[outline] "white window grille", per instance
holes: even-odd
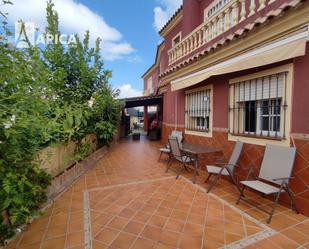
[[[230,112],[232,112],[232,128],[230,128],[230,132],[237,135],[243,135],[279,138],[285,138],[285,121],[287,104],[286,95],[286,86],[287,72],[280,73],[241,82],[237,82],[231,85],[230,93],[233,97],[232,102],[233,103],[230,107]]]
[[[202,89],[204,90],[199,90],[192,92],[186,93],[186,101],[185,120],[186,118],[185,126],[186,130],[199,131],[209,132],[209,128],[210,114],[211,89]]]

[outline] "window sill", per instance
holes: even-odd
[[[231,141],[235,141],[240,140],[243,142],[251,144],[261,145],[265,146],[267,144],[279,145],[288,146],[290,145],[290,139],[286,138],[276,137],[258,136],[258,135],[232,133],[228,133],[228,140]]]
[[[211,130],[205,131],[191,130],[185,129],[185,134],[190,135],[200,136],[205,137],[212,137],[212,132]]]
[[[258,135],[242,133],[229,133],[234,136],[247,137],[261,139],[265,139],[279,141],[285,140],[286,139],[278,136],[277,137],[271,136],[267,136],[263,135],[265,136],[261,135],[263,136]]]

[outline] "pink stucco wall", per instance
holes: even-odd
[[[171,92],[169,85],[168,90],[164,95],[163,121],[172,124],[176,124],[176,116],[177,118],[177,125],[183,126],[185,122],[185,90],[192,89],[209,84],[213,84],[213,126],[219,128],[228,128],[228,103],[229,79],[238,77],[265,70],[274,67],[293,62],[291,59],[283,62],[243,71],[219,76],[212,77],[188,89]],[[309,90],[309,79],[308,75],[309,61],[309,43],[307,43],[307,54],[294,60],[293,96],[298,96],[293,98],[292,105],[292,133],[302,133],[309,134],[309,100],[308,96]],[[176,113],[176,107],[177,109],[177,116]]]
[[[154,68],[152,72],[146,77],[144,79],[144,90],[148,89],[147,88],[147,85],[148,79],[152,77],[152,83],[154,88],[156,88],[158,86],[159,82],[159,76],[158,78],[159,72],[159,67],[155,67],[157,68]]]
[[[309,75],[309,42],[307,42],[306,51],[306,56],[299,57],[294,59],[294,73],[293,96],[293,100],[292,121],[292,133],[302,133],[309,134]]]

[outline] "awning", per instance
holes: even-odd
[[[305,55],[306,45],[308,37],[308,31],[303,32],[278,41],[273,42],[267,45],[248,52],[212,66],[197,72],[181,78],[171,81],[171,90],[173,91],[185,88],[197,84],[210,77],[215,75],[219,75],[243,70],[253,68],[270,64],[282,61],[296,57]]]

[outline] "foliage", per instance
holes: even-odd
[[[75,149],[75,160],[77,163],[86,158],[91,152],[91,144],[86,142],[85,143],[81,142],[79,143],[78,143]]]
[[[0,35],[0,212],[8,214],[8,223],[0,214],[0,245],[7,238],[12,236],[15,228],[19,225],[28,222],[46,199],[46,190],[52,178],[40,168],[36,161],[39,151],[50,144],[59,143],[64,144],[70,141],[76,141],[78,145],[75,152],[76,161],[81,160],[89,154],[89,145],[81,143],[86,134],[95,133],[102,144],[106,144],[112,140],[120,117],[121,104],[118,99],[118,90],[112,89],[108,82],[112,72],[105,69],[100,53],[100,38],[92,48],[90,44],[90,35],[87,31],[81,41],[76,34],[76,43],[66,47],[56,41],[41,48],[30,45],[27,49],[17,49],[9,41],[5,27]],[[60,35],[58,15],[54,10],[54,4],[48,0],[46,10],[47,26],[44,34]],[[6,15],[0,10],[1,14],[5,19]],[[8,1],[4,0],[3,3],[12,4]],[[6,18],[2,24],[6,25]]]
[[[112,140],[114,134],[118,124],[120,120],[120,116],[121,106],[119,102],[115,97],[118,96],[119,92],[118,90],[114,90],[106,85],[94,94],[95,102],[93,108],[93,118],[92,122],[94,123],[94,129],[96,133],[98,138],[103,144],[108,142]]]

